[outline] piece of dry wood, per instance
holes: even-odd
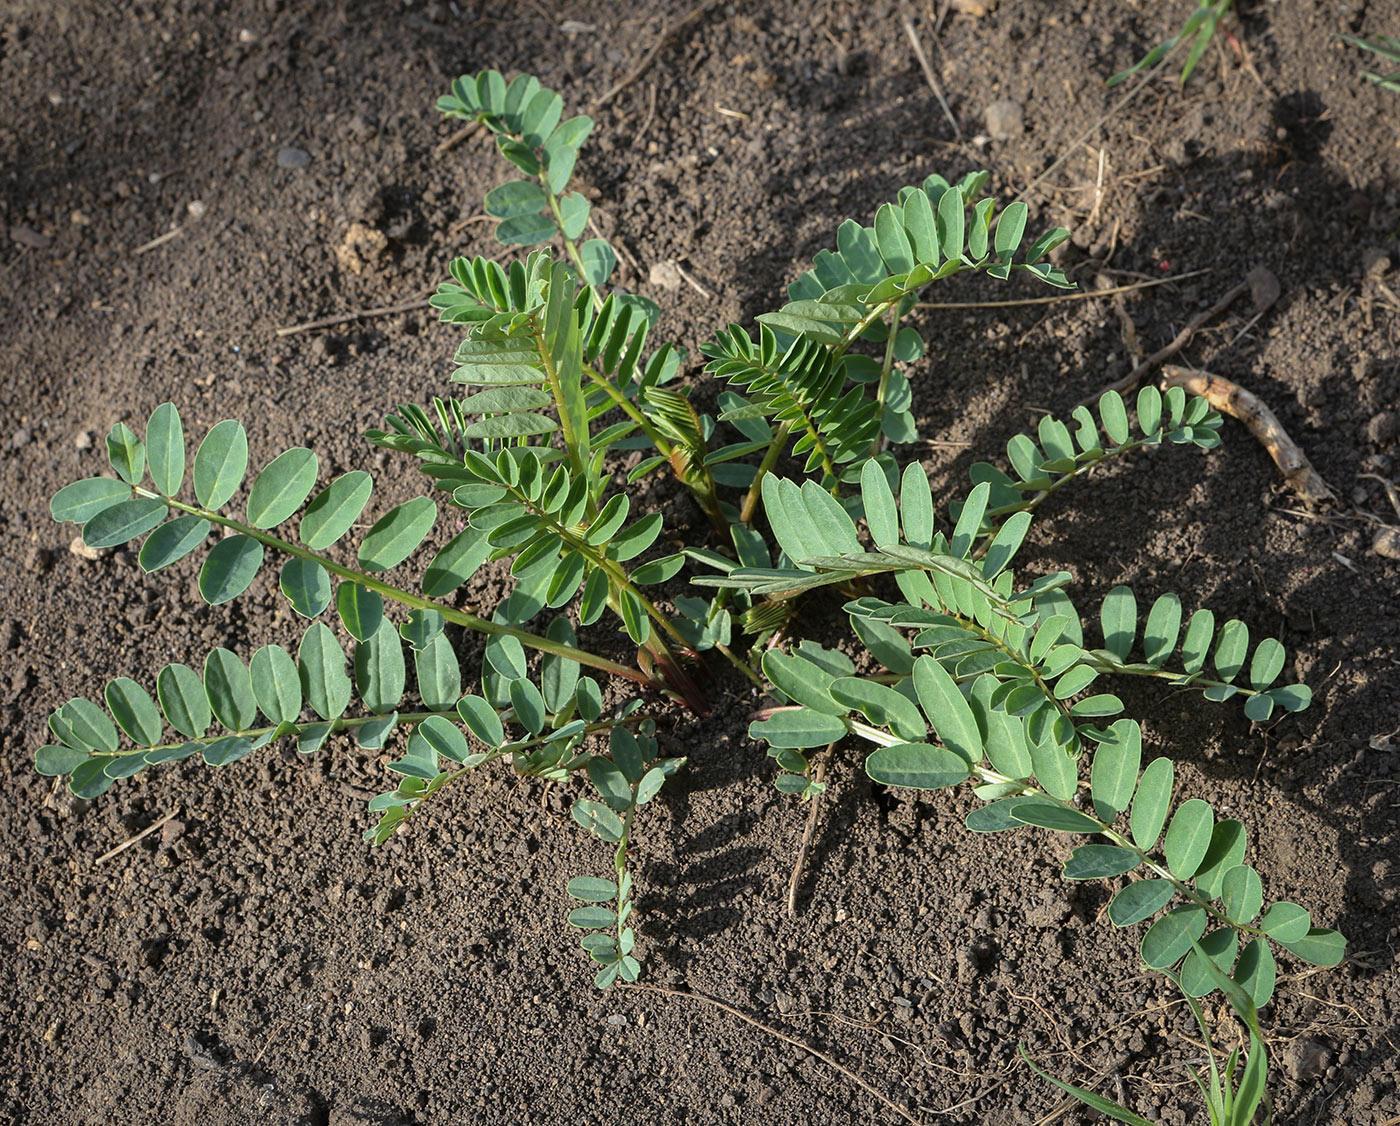
[[[1106,388],[1122,393],[1135,389],[1143,377],[1182,350],[1198,330],[1221,313],[1246,292],[1250,292],[1256,312],[1262,313],[1276,302],[1280,294],[1280,287],[1276,277],[1266,267],[1256,266],[1250,271],[1245,280],[1232,287],[1212,306],[1192,319],[1167,346],[1152,354],[1121,379]],[[1080,405],[1089,406],[1098,401],[1099,394],[1089,399],[1082,400]]]
[[[180,235],[182,231],[182,227],[177,226],[166,232],[131,250],[132,255],[141,255],[166,243]]]
[[[1270,408],[1251,392],[1222,376],[1169,364],[1162,372],[1163,389],[1179,386],[1189,393],[1204,397],[1213,408],[1242,422],[1265,448],[1287,482],[1310,509],[1336,501],[1336,495],[1316,471],[1300,447],[1292,440]]]
[[[913,23],[907,13],[902,11],[901,19],[905,33],[910,42],[927,82],[948,121],[952,126],[956,139],[962,141],[961,129],[947,102],[920,41]]]
[[[636,82],[647,71],[664,48],[717,4],[720,0],[706,0],[673,26],[665,29],[638,65],[627,75],[607,91],[589,107],[591,112],[596,112]]]
[[[723,1010],[756,1028],[811,1055],[851,1081],[905,1121],[915,1126],[921,1126],[919,1119],[881,1093],[859,1076],[839,1063],[835,1059],[806,1042],[759,1021],[732,1005],[700,993],[645,984],[625,984],[621,987],[627,990],[696,1000]]]
[[[422,298],[395,305],[370,308],[276,329],[276,336],[282,337],[307,331],[338,325],[365,318],[411,311],[429,306],[429,298]]]
[[[176,816],[178,809],[170,812],[150,825],[139,833],[118,845],[94,860],[94,866],[112,858],[136,844],[159,829]]]
[[[822,803],[825,793],[824,787],[810,798],[809,816],[789,883],[787,899],[787,909],[789,918],[795,919],[797,915],[797,899],[802,877],[810,854],[821,812]],[[814,781],[820,786],[825,780],[831,749],[829,746],[818,762],[814,774]]]
[[[453,149],[478,132],[481,127],[480,121],[472,121],[451,135],[436,146],[433,152],[434,157],[440,157]]]

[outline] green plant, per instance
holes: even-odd
[[[1379,74],[1369,71],[1362,71],[1363,77],[1389,91],[1400,93],[1400,40],[1379,36],[1371,40],[1345,35],[1338,35],[1343,40],[1372,53],[1397,68],[1389,74]]]
[[[1114,86],[1135,74],[1155,66],[1173,52],[1183,42],[1190,38],[1191,45],[1180,76],[1180,84],[1185,85],[1214,35],[1219,24],[1231,7],[1233,0],[1199,0],[1199,4],[1178,33],[1150,50],[1142,59],[1128,68],[1115,74],[1107,80],[1107,86]]]
[[[673,701],[701,714],[711,705],[694,672],[708,651],[772,698],[749,730],[777,762],[779,790],[809,798],[820,792],[807,752],[855,738],[867,743],[866,773],[884,785],[928,791],[968,783],[984,804],[966,819],[977,833],[1039,827],[1085,838],[1064,868],[1069,880],[1141,878],[1118,889],[1107,914],[1118,928],[1153,920],[1141,941],[1142,958],[1195,998],[1220,985],[1262,1007],[1274,991],[1273,943],[1318,966],[1340,961],[1345,943],[1290,902],[1264,907],[1262,879],[1245,862],[1245,828],[1199,799],[1176,802],[1171,758],[1141,764],[1142,730],[1113,693],[1088,691],[1101,676],[1148,677],[1220,702],[1239,695],[1251,720],[1307,707],[1308,688],[1279,682],[1286,654],[1273,638],[1251,647],[1248,626],[1198,610],[1188,619],[1174,594],[1156,599],[1142,624],[1132,591],[1115,588],[1097,610],[1098,645],[1069,597],[1066,572],[1019,583],[1011,564],[1042,502],[1098,465],[1152,444],[1216,446],[1221,419],[1204,400],[1145,387],[1130,409],[1116,392],[1007,444],[1008,471],[980,462],[943,528],[925,471],[891,451],[917,437],[908,369],[925,347],[910,319],[923,288],[967,270],[1070,284],[1046,257],[1067,235],[1051,229],[1022,250],[1028,209],[979,197],[987,174],[925,179],[879,209],[869,227],[849,220],[754,333],[733,324],[702,347],[707,377],[722,381],[717,419],[697,411],[676,379],[683,357],[669,344],[647,353],[656,307],[607,287],[616,258],[601,239],[579,245],[588,206],[566,188],[590,121],[562,118],[562,101],[531,78],[486,73],[455,82],[444,112],[484,121],[507,159],[530,175],[487,196],[504,240],[526,246],[562,239],[567,262],[540,248],[509,264],[459,258],[433,300],[444,322],[465,327],[452,376],[463,394],[398,407],[369,441],[413,458],[433,489],[378,516],[352,554],[338,546],[367,509],[375,485],[364,471],[345,473],[316,492],[318,455],[302,447],[276,455],[251,479],[241,516],[228,511],[248,475],[248,439],[236,420],[214,425],[190,459],[176,406],[158,406],[141,435],[119,422],[106,443],[115,475],[74,482],[52,499],[54,519],[81,523],[85,542],[101,549],[146,536],[138,558],[148,573],[176,564],[222,530],[200,567],[198,589],[211,605],[230,601],[251,586],[269,549],[284,556],[278,585],[296,613],[311,620],[295,653],[267,644],[245,660],[217,647],[198,670],[170,663],[155,676],[156,697],[127,676],[106,685],[105,705],[75,698],[54,711],[36,766],[87,799],[152,766],[193,757],[224,768],[277,741],[315,754],[340,730],[378,751],[401,726],[409,731],[365,838],[376,845],[411,822],[451,783],[494,761],[551,782],[585,776],[595,795],[574,801],[573,818],[613,849],[610,875],[574,877],[567,885],[600,988],[640,976],[630,854],[637,815],[685,760],[662,755],[655,720]],[[658,555],[662,515],[634,512],[627,488],[653,472],[671,472],[690,489],[712,529],[710,542]],[[798,597],[834,585],[864,663],[808,638],[784,649]],[[508,562],[513,588],[485,618],[456,608],[451,598],[488,561]],[[466,692],[450,627],[486,636],[476,692]],[[441,501],[456,529],[411,582],[392,580],[439,524]],[[706,570],[692,581],[711,597],[680,593],[674,581],[688,562]],[[354,651],[348,655],[324,616],[332,604]],[[420,706],[401,711],[408,684],[408,644]],[[646,591],[671,582],[671,609]],[[623,474],[619,453],[643,456]]]
[[[1255,1002],[1235,981],[1215,967],[1209,955],[1193,940],[1192,949],[1245,1027],[1249,1044],[1248,1053],[1242,1056],[1238,1046],[1230,1051],[1222,1074],[1215,1057],[1215,1049],[1205,1017],[1197,998],[1183,986],[1181,978],[1169,971],[1162,972],[1182,993],[1200,1032],[1206,1053],[1209,1084],[1195,1067],[1188,1067],[1188,1072],[1201,1094],[1211,1126],[1250,1126],[1260,1105],[1267,1102],[1267,1057]],[[1133,1126],[1153,1126],[1150,1122],[1119,1103],[1050,1075],[1036,1064],[1022,1046],[1018,1046],[1021,1057],[1035,1073],[1077,1100],[1114,1120]]]

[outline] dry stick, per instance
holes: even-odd
[[[901,21],[926,79],[935,97],[952,127],[958,141],[962,141],[962,134],[958,123],[945,99],[927,56],[919,40],[917,32],[907,12],[901,10]]]
[[[100,856],[93,862],[94,866],[114,857],[149,836],[176,816],[178,809],[170,812],[134,836]]]
[[[664,30],[656,42],[643,58],[636,68],[612,87],[590,106],[590,112],[596,112],[637,81],[647,70],[666,46],[675,38],[680,35],[712,8],[716,6],[719,0],[706,0],[672,28]]]
[[[178,226],[135,248],[130,252],[134,255],[139,255],[156,248],[175,238],[182,233],[182,228]]]
[[[479,130],[481,123],[474,120],[438,144],[433,151],[434,157],[440,157],[453,149],[472,136]]]
[[[804,1041],[788,1035],[749,1016],[737,1008],[727,1003],[700,993],[642,984],[627,984],[622,987],[627,989],[698,1000],[723,1010],[766,1033],[810,1054],[856,1084],[863,1090],[913,1126],[922,1126],[918,1119],[892,1101],[854,1073],[823,1052]]]
[[[1156,279],[1130,285],[1037,298],[982,302],[921,302],[915,305],[915,309],[964,309],[1013,307],[1060,303],[1066,301],[1083,300],[1114,295],[1172,283],[1210,272],[1208,268],[1166,278]]]
[[[1245,280],[1228,290],[1213,306],[1192,319],[1168,345],[1148,357],[1121,379],[1106,388],[1121,393],[1135,389],[1143,377],[1184,348],[1196,331],[1222,312],[1246,292],[1254,292],[1256,308],[1262,311],[1272,305],[1278,295],[1278,283],[1264,267],[1254,267]],[[1099,395],[1081,401],[1080,405],[1088,406],[1098,401]]]
[[[789,883],[787,901],[788,918],[795,919],[797,914],[797,898],[802,876],[812,847],[821,810],[821,806],[825,788],[818,790],[810,800],[809,816]],[[818,762],[813,780],[820,786],[824,782],[832,746],[828,746],[824,755]]]
[[[1241,421],[1265,448],[1287,482],[1309,507],[1335,501],[1337,497],[1313,467],[1308,458],[1286,432],[1273,412],[1254,394],[1229,380],[1213,373],[1169,365],[1163,372],[1164,388],[1179,386],[1189,393],[1204,397],[1212,407]]]
[[[370,308],[277,329],[276,336],[282,337],[303,332],[337,325],[365,318],[410,311],[426,307],[430,304],[430,299],[422,298],[413,301],[395,305]]]

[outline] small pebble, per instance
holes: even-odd
[[[293,170],[307,168],[311,162],[311,157],[309,153],[302,149],[290,146],[279,149],[276,160],[277,164],[280,168]]]
[[[21,225],[12,225],[9,230],[11,239],[16,243],[36,249],[46,249],[51,245],[52,239],[46,235],[27,226]]]
[[[92,431],[86,430],[80,430],[75,435],[73,441],[74,448],[80,450],[86,450],[91,448],[94,440]]]
[[[197,220],[201,218],[205,215],[207,208],[205,203],[202,200],[196,199],[187,202],[187,211],[190,217]]]
[[[607,1017],[606,1022],[609,1025],[615,1027],[624,1027],[628,1024],[627,1016],[620,1014],[615,1014]]]

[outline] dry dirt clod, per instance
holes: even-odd
[[[341,267],[358,276],[369,269],[379,268],[388,254],[388,239],[384,232],[360,222],[352,222],[347,230],[344,239],[336,248],[336,255]]]
[[[1024,132],[1024,109],[1019,103],[1009,99],[1000,99],[988,105],[984,113],[984,120],[987,131],[994,140],[1005,141],[1020,137]]]
[[[1400,530],[1392,527],[1387,527],[1378,532],[1372,545],[1372,552],[1383,557],[1395,560],[1400,560]]]
[[[667,260],[654,263],[650,268],[648,278],[649,282],[669,292],[678,290],[682,284],[682,277],[677,265],[672,261]]]
[[[103,550],[88,546],[80,534],[71,540],[68,549],[73,555],[86,560],[94,561],[102,557]]]
[[[1292,1041],[1284,1051],[1282,1060],[1284,1069],[1292,1079],[1301,1081],[1314,1078],[1322,1074],[1331,1062],[1331,1052],[1327,1047],[1312,1040],[1300,1038]]]

